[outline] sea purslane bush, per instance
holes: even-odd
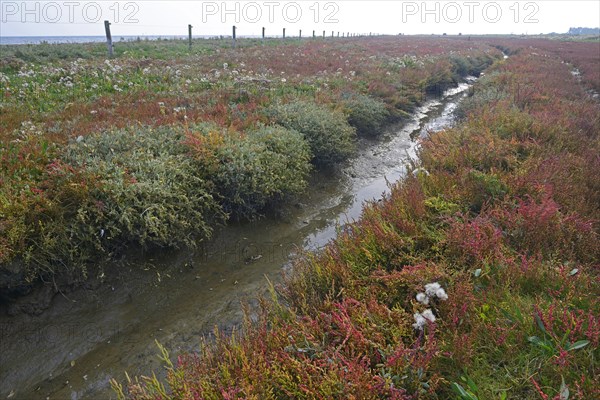
[[[357,129],[358,134],[363,135],[376,136],[382,132],[382,127],[390,115],[385,104],[381,101],[363,94],[351,93],[342,96],[342,101],[348,114],[348,122]]]
[[[186,153],[186,148],[181,144],[183,134],[168,128],[155,129],[148,127],[129,130],[117,130],[81,137],[65,149],[63,160],[56,165],[54,175],[61,187],[71,186],[78,193],[68,198],[62,195],[56,199],[62,202],[63,211],[59,221],[51,221],[65,226],[53,240],[54,246],[43,250],[60,253],[68,259],[79,258],[83,262],[97,250],[110,252],[128,243],[137,243],[143,246],[193,246],[197,240],[210,236],[214,221],[222,219],[223,215],[205,179],[195,173],[194,161]],[[70,193],[62,189],[61,193]]]
[[[312,162],[317,165],[330,166],[347,159],[355,150],[355,144],[356,130],[350,125],[342,112],[330,109],[326,106],[307,101],[298,101],[293,103],[283,104],[277,104],[266,110],[273,120],[284,127],[298,131],[303,135],[309,144],[312,152]]]
[[[264,126],[243,136],[234,132],[224,132],[212,124],[202,124],[193,128],[188,142],[197,155],[198,161],[210,180],[214,183],[215,190],[222,203],[224,210],[237,219],[243,218],[248,219],[254,218],[269,205],[289,195],[300,193],[306,188],[308,176],[311,170],[311,153],[308,144],[299,132],[279,126]]]

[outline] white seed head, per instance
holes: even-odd
[[[429,297],[433,297],[436,295],[437,289],[438,291],[441,287],[441,285],[439,283],[435,282],[434,283],[430,283],[425,285],[425,292]]]
[[[416,329],[421,329],[426,325],[427,321],[420,313],[415,313],[414,316],[415,322],[412,326]]]
[[[421,303],[425,305],[429,304],[429,297],[424,293],[418,293],[416,296],[416,300]]]
[[[448,295],[447,294],[443,288],[441,288],[437,290],[435,294],[437,295],[435,296],[439,298],[439,299],[444,301],[448,299]]]
[[[435,323],[436,318],[431,309],[427,309],[421,314],[423,318],[433,323],[434,321]]]

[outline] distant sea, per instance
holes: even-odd
[[[38,44],[45,42],[50,43],[84,43],[105,42],[105,36],[0,36],[0,45]],[[155,36],[113,36],[113,42],[126,41],[133,41],[138,39],[145,40],[174,39],[187,39],[187,36],[181,35],[159,35]],[[193,36],[194,39],[215,37],[215,35],[210,36]]]

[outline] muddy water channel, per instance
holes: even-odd
[[[267,278],[277,283],[283,269],[300,250],[320,248],[334,237],[338,226],[358,218],[364,201],[381,198],[389,189],[388,182],[394,182],[405,174],[405,162],[416,153],[415,137],[449,126],[453,121],[453,112],[471,84],[465,83],[447,91],[442,98],[429,100],[413,114],[413,119],[401,126],[391,127],[375,140],[360,139],[358,155],[340,170],[317,173],[313,178],[307,194],[285,209],[280,215],[252,223],[232,224],[217,232],[214,239],[195,251],[172,251],[155,254],[133,254],[107,272],[109,283],[54,296],[50,307],[40,315],[0,315],[0,398],[29,399],[106,399],[115,397],[110,388],[109,379],[114,377],[122,381],[126,370],[130,376],[156,371],[159,376],[163,373],[155,340],[166,346],[174,358],[180,351],[197,351],[201,337],[210,335],[215,326],[228,332],[242,319],[241,302],[252,304],[268,289]]]

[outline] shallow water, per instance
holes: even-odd
[[[220,230],[213,239],[194,251],[167,251],[156,254],[129,254],[127,259],[137,261],[122,262],[112,267],[108,284],[96,289],[81,289],[72,293],[56,295],[49,309],[39,316],[19,315],[14,317],[0,316],[1,341],[0,348],[0,397],[5,398],[12,392],[13,398],[72,399],[115,397],[108,383],[111,377],[123,382],[126,370],[130,376],[156,371],[159,376],[163,371],[157,356],[158,352],[155,340],[166,346],[173,358],[180,352],[197,350],[201,337],[210,335],[216,325],[227,333],[242,320],[242,301],[254,305],[257,297],[267,292],[268,281],[277,282],[283,269],[298,252],[322,247],[335,236],[337,227],[358,218],[364,201],[380,199],[389,190],[388,182],[394,182],[406,174],[405,163],[416,156],[417,143],[412,139],[452,125],[454,109],[471,84],[464,83],[445,93],[442,99],[431,99],[413,113],[413,119],[399,127],[391,127],[378,139],[360,139],[358,155],[342,169],[315,174],[308,191],[296,204],[288,206],[280,216],[251,223],[232,224]]]

